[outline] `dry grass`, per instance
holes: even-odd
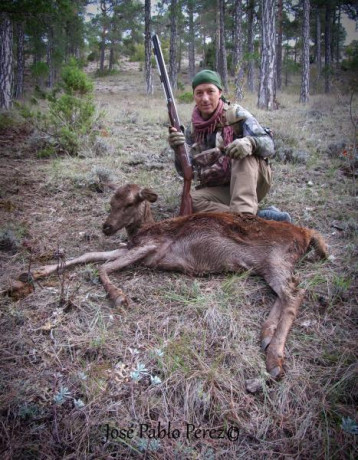
[[[202,459],[239,458],[352,459],[357,457],[357,306],[358,302],[357,269],[357,188],[352,178],[342,174],[345,159],[327,157],[327,144],[352,137],[347,96],[314,96],[307,107],[298,106],[297,96],[281,94],[281,109],[271,114],[255,109],[256,99],[248,95],[242,103],[287,144],[306,149],[312,154],[307,165],[274,163],[275,184],[266,201],[290,212],[298,224],[318,228],[327,240],[334,259],[321,264],[305,260],[296,268],[307,294],[286,345],[286,378],[275,384],[267,380],[264,358],[259,349],[259,330],[273,300],[272,291],[257,277],[233,274],[195,278],[173,273],[158,273],[135,266],[114,276],[132,301],[128,309],[112,310],[98,280],[96,265],[80,267],[42,281],[28,298],[15,302],[5,296],[0,299],[1,361],[0,433],[2,458],[73,458],[104,459],[113,458]],[[106,111],[97,148],[85,147],[80,158],[38,159],[20,130],[11,140],[6,130],[1,155],[1,236],[7,231],[14,243],[1,252],[2,284],[6,286],[17,274],[54,259],[60,249],[68,258],[90,250],[113,249],[125,236],[123,232],[107,240],[100,230],[107,211],[110,192],[102,189],[100,178],[109,177],[121,184],[131,181],[155,188],[161,197],[153,209],[157,220],[177,214],[182,182],[176,177],[167,143],[165,104],[159,86],[153,99],[144,95],[142,74],[133,70],[96,81],[98,108]],[[245,389],[246,379],[261,379],[263,391],[251,395]],[[189,120],[191,105],[179,105],[182,120]]]

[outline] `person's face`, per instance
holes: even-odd
[[[203,119],[209,119],[212,113],[214,112],[218,105],[222,92],[218,87],[213,84],[209,83],[204,83],[197,86],[194,90],[194,99]]]

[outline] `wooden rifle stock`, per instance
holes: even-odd
[[[156,60],[160,78],[167,102],[168,112],[170,123],[177,131],[183,131],[183,128],[180,122],[171,86],[169,80],[158,36],[154,35],[152,38],[153,48]],[[187,145],[183,144],[175,148],[175,153],[179,159],[183,173],[184,182],[180,210],[180,215],[182,216],[192,214],[192,201],[190,193],[191,183],[193,176],[193,172]]]

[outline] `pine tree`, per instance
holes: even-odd
[[[329,0],[326,5],[325,20],[325,70],[324,68],[325,76],[325,93],[330,93],[331,87],[331,80],[332,62],[331,64],[332,57],[331,52],[332,30],[332,12]]]
[[[102,16],[102,30],[101,34],[100,55],[100,69],[99,67],[100,73],[104,71],[105,56],[106,46],[106,36],[108,29],[107,4],[106,6],[106,0],[101,0],[100,4]]]
[[[315,45],[315,58],[317,69],[317,78],[320,78],[322,67],[321,45],[321,10],[319,6],[317,4],[315,11],[316,24]]]
[[[151,61],[152,56],[151,37],[151,0],[145,0],[145,68],[146,88],[146,92],[148,95],[153,94],[152,68]]]
[[[262,32],[261,43],[261,58],[260,79],[260,83],[258,99],[258,107],[263,109],[272,110],[275,108],[276,89],[275,86],[275,71],[276,59],[275,38],[276,34],[275,27],[275,0],[262,0],[261,5],[262,10],[261,27]]]
[[[219,64],[218,71],[221,76],[222,81],[223,85],[224,91],[228,91],[228,83],[227,62],[227,58],[225,38],[225,24],[224,20],[225,16],[225,4],[224,0],[218,0],[218,7],[219,11],[218,15],[219,19],[219,31],[220,35],[219,46]]]
[[[191,82],[195,74],[195,40],[194,17],[194,0],[188,0],[187,5],[189,28],[188,33],[189,31],[189,45],[188,50],[189,70],[189,78]]]
[[[169,62],[169,70],[168,74],[171,85],[174,91],[177,87],[177,74],[178,70],[177,61],[177,46],[178,42],[177,23],[177,18],[178,0],[171,0],[170,9],[170,39]]]
[[[12,95],[13,73],[13,25],[9,15],[6,13],[0,13],[0,108],[10,109],[12,102]]]
[[[283,0],[278,0],[278,4],[277,25],[277,34],[276,57],[276,75],[277,89],[280,90],[282,86],[282,53],[283,31]]]
[[[15,86],[15,90],[14,96],[17,100],[23,95],[24,87],[24,73],[25,69],[24,68],[25,64],[24,39],[24,28],[25,24],[23,20],[16,22],[16,40],[17,44],[16,49],[16,63]]]
[[[247,28],[248,30],[247,35],[247,39],[248,45],[247,43],[248,61],[248,72],[247,81],[248,91],[252,93],[255,91],[255,86],[254,82],[255,78],[255,73],[254,50],[254,0],[248,0],[247,7]]]
[[[243,90],[242,85],[244,73],[244,68],[242,52],[242,23],[243,9],[242,0],[235,0],[234,23],[234,42],[233,63],[233,67],[235,74],[235,89],[236,95],[238,99],[243,99]]]
[[[309,74],[310,70],[309,65],[310,34],[310,0],[303,0],[303,14],[302,37],[302,71],[301,76],[302,78],[301,83],[300,102],[305,103],[309,101]]]

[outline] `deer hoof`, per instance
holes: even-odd
[[[282,377],[284,373],[282,367],[280,366],[276,366],[276,367],[272,369],[269,371],[270,375],[274,380],[278,380]]]
[[[127,297],[125,295],[121,294],[114,300],[114,303],[115,307],[127,307],[129,304]]]
[[[33,284],[23,282],[19,280],[15,280],[11,285],[10,288],[5,291],[5,294],[9,296],[15,300],[18,300],[26,297],[34,291],[34,287]]]
[[[266,366],[267,370],[272,378],[276,380],[278,380],[284,375],[283,364],[284,360],[283,356],[279,354],[274,350],[271,350],[272,346],[270,347],[269,347],[267,351]]]
[[[263,338],[261,341],[261,347],[262,351],[264,351],[265,352],[270,344],[272,339],[272,337],[268,337],[270,336]]]

